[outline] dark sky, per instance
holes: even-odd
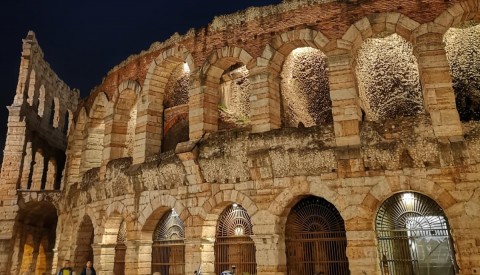
[[[170,1],[160,0],[94,0],[46,0],[42,1],[26,0],[5,0],[0,9],[0,81],[1,85],[0,130],[0,146],[3,151],[4,145],[8,112],[4,106],[11,105],[17,84],[22,43],[22,39],[27,35],[28,30],[33,30],[45,55],[46,60],[61,79],[65,81],[71,88],[79,88],[83,97],[87,96],[92,88],[100,83],[109,70],[132,54],[136,54],[148,48],[153,42],[166,40],[175,32],[182,34],[193,27],[198,29],[210,23],[215,15],[227,14],[253,6],[261,6],[280,3],[282,0],[250,0],[228,1],[174,0]]]

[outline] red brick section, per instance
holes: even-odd
[[[350,26],[357,21],[370,14],[390,12],[399,12],[420,23],[432,21],[445,10],[459,0],[448,1],[442,0],[393,0],[363,1],[359,0],[358,3],[344,3],[334,2],[310,6],[275,15],[269,16],[237,25],[228,27],[222,31],[211,33],[205,28],[197,30],[193,38],[189,38],[181,42],[190,52],[194,58],[196,67],[200,67],[213,50],[228,45],[236,46],[244,49],[255,58],[261,55],[265,47],[270,41],[273,36],[295,28],[310,28],[320,31],[332,41],[332,48],[335,39],[341,38]],[[110,99],[121,82],[127,80],[136,80],[143,86],[149,65],[164,49],[162,49],[135,58],[122,67],[110,73],[98,87],[92,93],[86,102],[87,110],[91,105],[96,95],[100,92],[105,92]]]

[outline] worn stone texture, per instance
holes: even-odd
[[[451,230],[458,274],[479,274],[480,255],[480,121],[460,119],[454,84],[462,70],[449,74],[455,55],[448,54],[453,44],[462,42],[449,35],[447,48],[443,36],[449,29],[475,25],[480,19],[479,0],[427,1],[378,0],[374,1],[285,1],[279,5],[249,9],[230,15],[216,17],[208,27],[172,38],[124,61],[109,72],[103,82],[83,101],[55,75],[45,61],[33,32],[24,41],[17,92],[9,111],[8,133],[0,180],[0,274],[34,274],[36,269],[54,275],[65,259],[71,259],[77,272],[87,259],[94,259],[98,274],[113,274],[119,228],[126,224],[125,274],[152,274],[153,235],[159,221],[173,208],[185,225],[185,274],[192,274],[200,265],[204,274],[215,275],[215,245],[217,225],[223,211],[234,204],[242,205],[251,219],[258,275],[287,275],[286,221],[291,209],[302,199],[312,195],[326,200],[338,210],[345,224],[349,270],[352,275],[382,274],[375,219],[380,204],[397,193],[416,192],[426,195],[443,209]],[[383,84],[374,87],[383,93],[369,108],[382,108],[388,116],[365,114],[366,101],[359,92],[358,57],[372,39],[379,39],[397,34],[408,47],[409,60],[416,60],[419,74],[404,76],[415,84],[421,111],[402,116],[381,104],[392,104]],[[331,117],[318,123],[291,125],[285,122],[285,74],[287,58],[296,48],[314,48],[325,64],[324,76],[322,95],[326,97],[318,107],[331,103]],[[224,126],[219,103],[233,99],[231,91],[241,91],[248,122]],[[403,71],[390,68],[387,57],[380,66],[395,75],[378,82],[402,78]],[[299,74],[305,94],[309,92],[309,77]],[[479,44],[468,43],[470,53],[477,53]],[[242,69],[242,77],[234,76],[239,65]],[[76,121],[65,126],[65,117],[72,120]],[[371,75],[380,79],[381,73]]]

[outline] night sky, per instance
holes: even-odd
[[[147,49],[153,42],[166,40],[174,33],[184,34],[192,27],[197,29],[208,25],[215,15],[229,14],[253,6],[261,6],[280,3],[282,0],[255,0],[223,1],[175,0],[171,1],[159,0],[138,0],[134,1],[118,0],[82,0],[78,1],[64,0],[47,0],[43,1],[25,0],[11,0],[3,2],[0,10],[0,60],[1,106],[12,105],[18,79],[19,66],[22,47],[22,39],[26,37],[28,30],[34,31],[47,61],[60,78],[72,88],[80,88],[82,97],[86,97],[95,86],[99,85],[108,71],[131,55]],[[0,148],[4,149],[8,113],[6,107],[0,107]]]

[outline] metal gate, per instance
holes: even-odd
[[[173,209],[165,215],[159,222],[153,236],[152,255],[152,262],[151,273],[158,272],[163,275],[181,275],[185,274],[185,263],[184,226],[183,222],[179,217],[177,213]]]
[[[120,225],[119,231],[117,236],[117,240],[115,248],[114,267],[113,272],[114,270],[114,275],[124,275],[125,273],[125,268],[126,248],[126,244],[125,246],[126,238],[126,225],[124,221],[122,221]]]
[[[296,205],[292,209],[287,219],[286,234],[287,271],[289,275],[338,275],[349,274],[348,264],[348,260],[346,256],[346,236],[344,222],[337,209],[326,200],[316,197],[311,196],[302,200]]]
[[[252,224],[249,216],[245,209],[240,205],[234,204],[225,210],[221,216],[218,224],[214,248],[215,254],[215,274],[219,274],[223,271],[232,269],[232,265],[236,267],[236,274],[248,275],[257,273],[256,256],[256,249],[253,241],[250,236],[253,234],[252,229]]]
[[[401,193],[393,196],[383,203],[377,214],[376,221],[376,229],[382,274],[387,275],[455,275],[455,263],[451,237],[447,221],[443,211],[436,202],[426,196],[416,193]]]

